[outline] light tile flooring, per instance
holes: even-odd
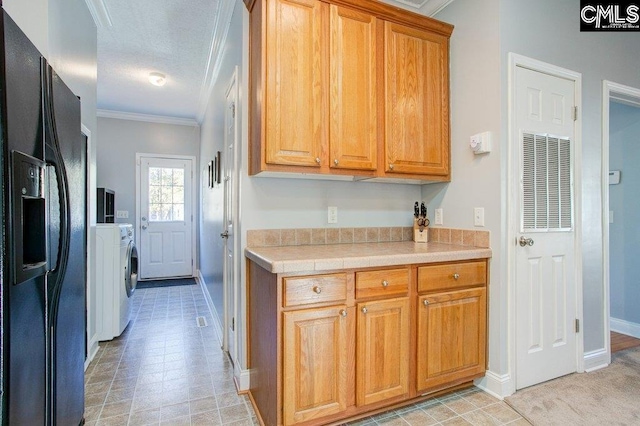
[[[221,350],[211,322],[211,317],[200,287],[196,285],[136,290],[134,297],[134,312],[132,320],[123,335],[109,342],[101,342],[99,352],[86,371],[85,419],[88,426],[101,425],[222,425],[241,426],[258,424],[248,398],[236,394],[231,364]],[[396,410],[393,410],[349,424],[364,426],[383,425],[510,425],[517,426],[530,424],[505,404],[474,387]],[[197,316],[204,316],[210,324],[206,327],[197,327]]]

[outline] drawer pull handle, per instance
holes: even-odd
[[[384,287],[388,287],[389,283],[387,280],[383,280],[382,282],[382,286]]]
[[[319,157],[315,157],[317,158],[315,160],[317,164],[320,164],[321,160]]]
[[[368,312],[367,308],[365,307],[364,306],[361,310],[362,313],[365,314]]]
[[[453,276],[454,280],[458,280],[460,276],[458,273],[454,273]]]
[[[315,286],[314,285],[313,290],[316,294],[320,294],[322,291],[322,290],[319,286]]]
[[[343,310],[340,310],[339,314],[343,317],[346,317],[347,315],[347,311],[345,309],[341,309]]]
[[[423,300],[423,302],[424,306],[428,306],[429,305],[429,301],[427,299]]]

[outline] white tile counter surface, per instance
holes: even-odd
[[[288,273],[335,270],[343,269],[375,267],[442,262],[487,258],[491,257],[491,249],[478,247],[433,242],[425,243],[406,242],[397,242],[293,246],[250,247],[245,249],[246,257],[271,273]]]

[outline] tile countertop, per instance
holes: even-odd
[[[271,273],[289,273],[388,266],[488,258],[492,255],[491,249],[485,248],[430,242],[426,243],[401,242],[371,243],[264,247],[253,247],[244,249],[246,257]]]

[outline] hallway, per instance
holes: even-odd
[[[222,351],[211,322],[211,317],[200,287],[195,285],[136,290],[132,320],[123,334],[112,341],[100,343],[100,349],[85,373],[85,413],[86,425],[190,425],[257,425],[254,413],[247,397],[236,395],[231,364]],[[199,328],[196,319],[199,315],[207,319],[208,326]]]

